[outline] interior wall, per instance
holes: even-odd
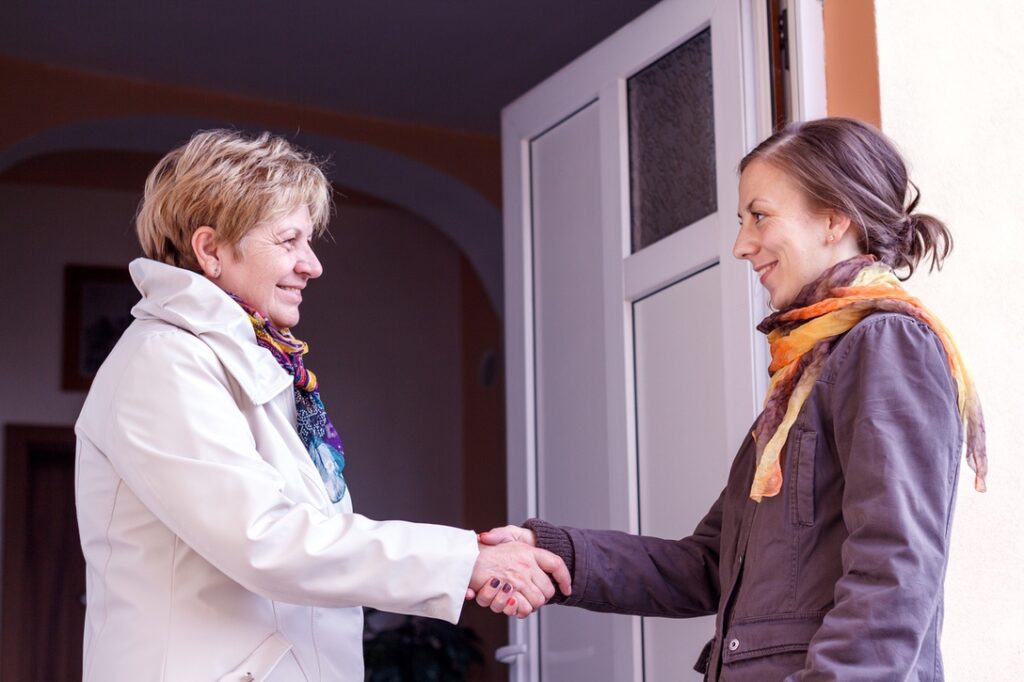
[[[329,239],[318,244],[326,275],[309,287],[296,334],[310,343],[309,365],[321,377],[323,398],[346,444],[349,478],[357,511],[379,518],[398,518],[462,525],[463,435],[461,356],[461,275],[459,251],[430,225],[401,209],[382,207],[346,207],[343,202]],[[60,390],[62,322],[62,272],[65,263],[123,266],[140,253],[131,226],[138,195],[131,193],[30,185],[0,185],[0,282],[17,346],[0,357],[0,423],[74,424],[85,394]]]
[[[908,285],[949,325],[973,374],[984,406],[991,466],[988,494],[974,493],[970,472],[963,466],[953,528],[953,543],[946,583],[946,610],[943,641],[948,680],[1009,680],[1024,664],[1020,633],[1024,631],[1024,535],[1020,531],[1020,493],[1024,488],[1024,467],[1016,428],[1024,411],[1024,355],[1019,351],[1024,332],[1024,310],[1016,294],[1024,236],[1019,215],[1019,167],[1024,154],[1024,139],[1020,134],[1020,113],[1024,108],[1024,89],[1020,88],[1024,49],[1024,3],[987,0],[967,5],[957,0],[876,0],[882,122],[911,163],[911,176],[924,193],[920,208],[945,220],[955,237],[955,249],[942,273],[915,275]]]
[[[377,519],[403,519],[463,526],[463,513],[460,257],[454,246],[423,220],[398,208],[345,207],[342,201],[331,231],[332,239],[321,240],[317,248],[325,274],[307,288],[297,335],[311,345],[307,361],[322,383],[321,393],[346,446],[346,473],[356,510]]]
[[[197,117],[227,121],[237,126],[299,131],[364,143],[414,159],[454,177],[475,190],[495,205],[501,204],[500,144],[497,136],[446,129],[292,105],[232,94],[48,66],[0,56],[0,101],[16,104],[0,111],[0,151],[23,142],[46,130],[85,121],[136,116],[158,116]]]

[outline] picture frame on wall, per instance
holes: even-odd
[[[70,391],[87,390],[100,365],[133,319],[130,311],[140,298],[126,267],[66,265],[64,269],[64,298],[62,368],[62,389]]]

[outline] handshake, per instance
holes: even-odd
[[[478,604],[497,613],[524,618],[550,600],[556,593],[556,582],[562,594],[568,596],[571,592],[571,576],[562,559],[551,552],[536,547],[535,535],[531,530],[509,525],[479,534],[479,553],[466,594],[467,601],[474,599]]]

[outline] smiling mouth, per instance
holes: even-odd
[[[292,296],[297,297],[300,301],[302,297],[302,288],[293,286],[277,285],[277,288]]]
[[[765,281],[768,275],[774,270],[778,263],[776,260],[772,262],[755,269],[755,273],[759,273],[760,277],[760,283],[765,286]]]

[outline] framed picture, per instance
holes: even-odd
[[[127,268],[92,266],[66,265],[64,271],[64,318],[62,384],[63,390],[87,390],[97,370],[132,320],[131,309],[139,301],[140,296],[131,279]]]

